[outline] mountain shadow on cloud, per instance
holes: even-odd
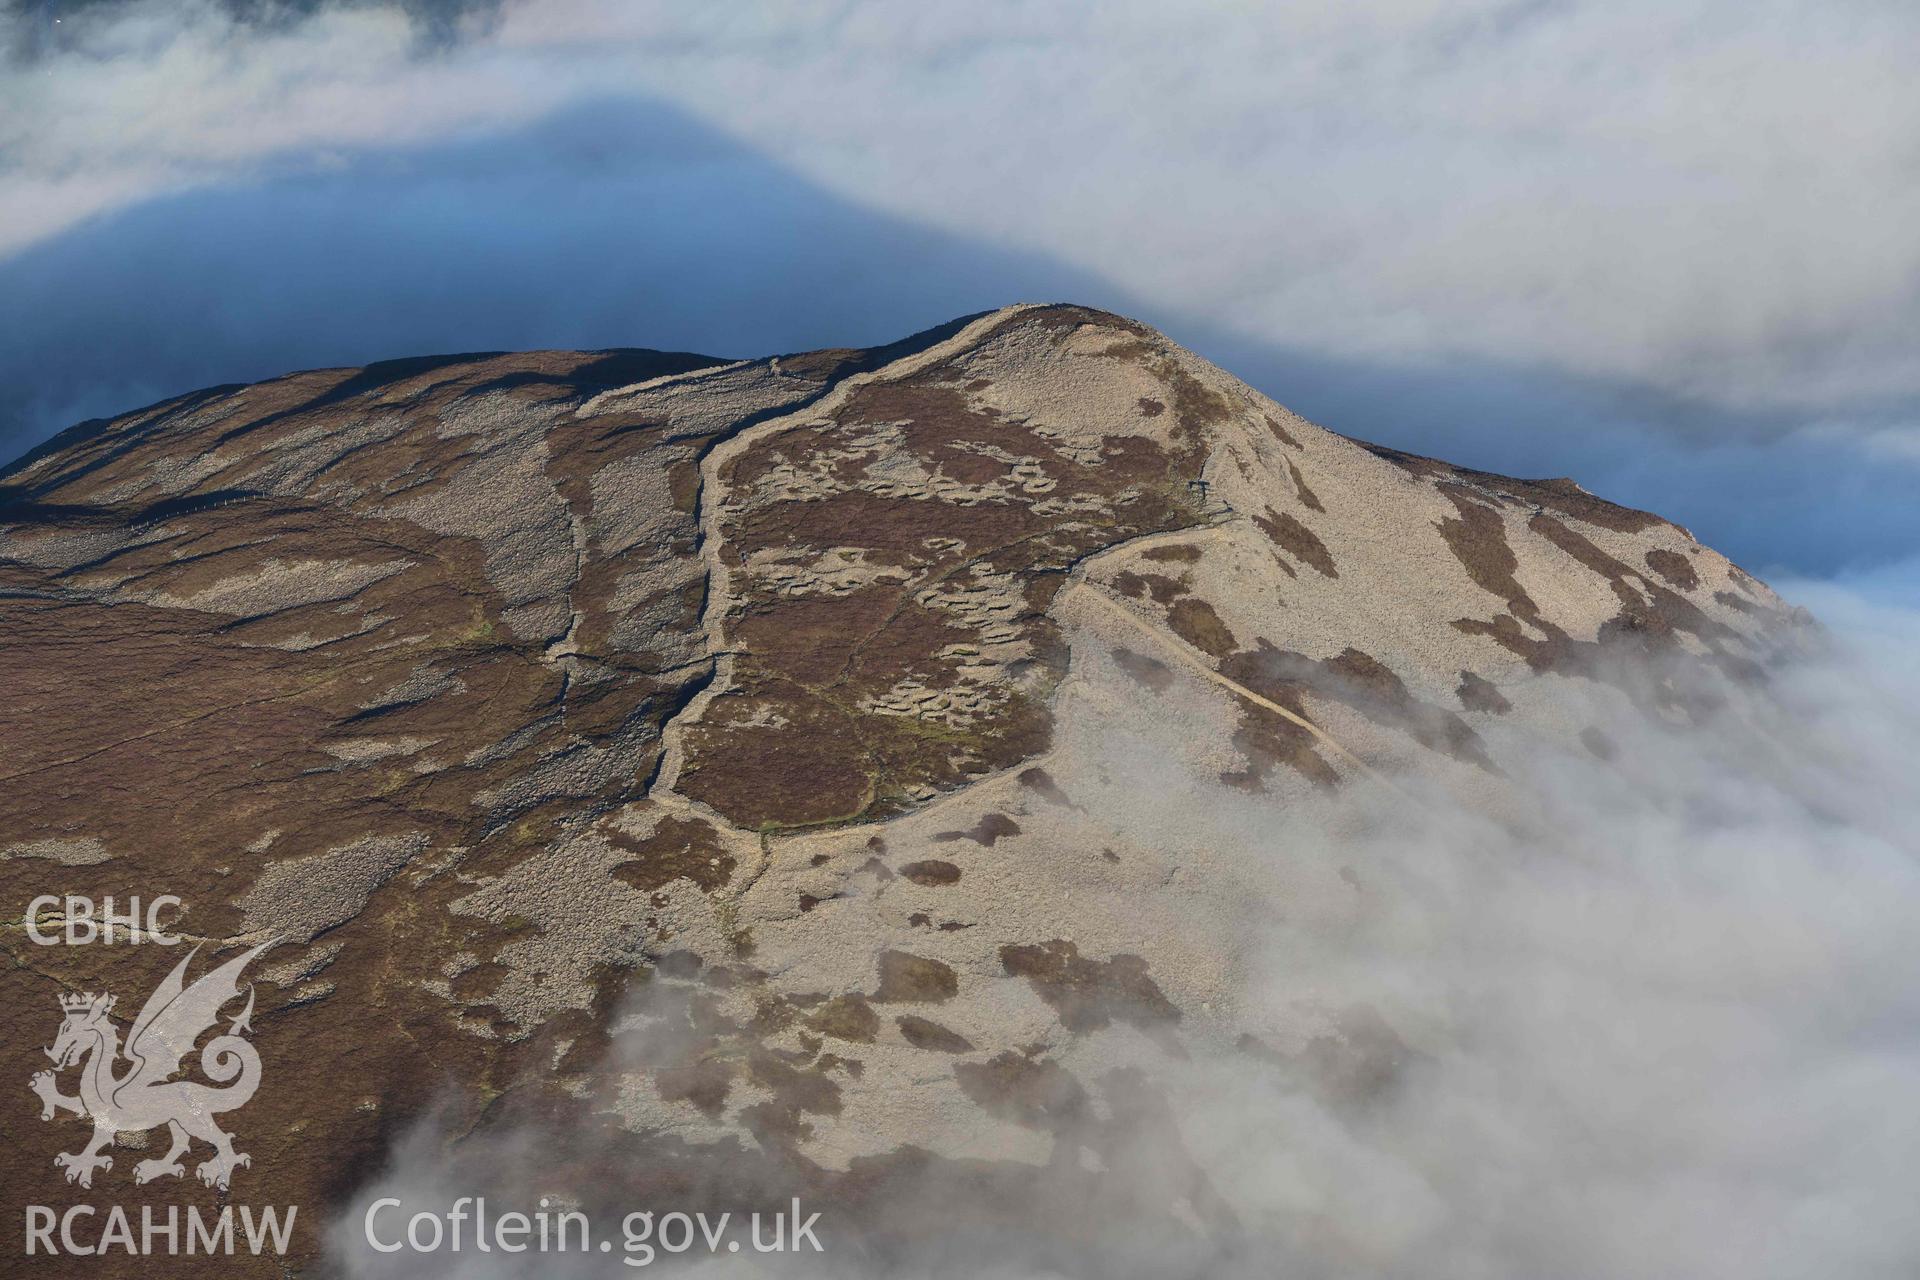
[[[566,112],[511,134],[455,144],[314,161],[257,179],[161,198],[78,227],[0,264],[0,455],[10,458],[67,425],[213,384],[252,381],[300,368],[351,365],[425,353],[546,348],[650,347],[734,356],[891,341],[913,331],[1022,298],[1068,298],[1115,306],[1120,299],[1090,276],[1033,255],[999,249],[858,207],[806,181],[778,163],[657,104],[603,103]]]
[[[1152,323],[1300,412],[1353,435],[1507,474],[1572,474],[1594,492],[1671,516],[1752,568],[1820,573],[1914,555],[1920,547],[1920,506],[1907,499],[1914,470],[1815,443],[1737,443],[1780,428],[1557,373],[1483,363],[1400,369],[1275,347],[1244,336],[1231,315],[1195,318],[1143,303],[1099,277],[1049,258],[934,229],[859,205],[804,178],[780,162],[659,103],[623,99],[582,105],[508,133],[433,146],[304,158],[249,180],[163,197],[84,224],[0,263],[0,459],[10,459],[69,424],[215,384],[252,381],[293,370],[450,353],[537,348],[656,348],[731,357],[888,342],[955,317],[1021,300],[1069,300],[1116,310]]]

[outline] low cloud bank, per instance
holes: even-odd
[[[1394,0],[1276,6],[1128,2],[1084,10],[997,2],[937,13],[887,4],[654,6],[592,0],[286,6],[261,23],[247,4],[142,0],[79,8],[57,29],[44,12],[0,11],[0,51],[37,51],[0,91],[0,254],[21,251],[89,218],[209,183],[255,180],[281,166],[320,168],[359,149],[440,143],[522,126],[567,107],[637,92],[666,101],[843,197],[938,230],[1053,257],[1165,310],[1216,317],[1248,340],[1387,363],[1495,360],[1747,409],[1826,413],[1920,395],[1920,362],[1907,338],[1920,314],[1920,187],[1913,144],[1920,97],[1904,57],[1920,30],[1911,7],[1858,0],[1628,0],[1624,3]]]

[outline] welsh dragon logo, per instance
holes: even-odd
[[[215,1085],[173,1078],[203,1032],[216,1024],[221,1007],[239,995],[238,977],[247,964],[273,943],[270,939],[186,985],[184,972],[200,948],[195,947],[147,999],[121,1048],[118,1027],[109,1019],[116,997],[105,993],[65,994],[59,999],[65,1017],[53,1046],[45,1051],[56,1068],[34,1074],[29,1085],[43,1102],[43,1121],[63,1111],[91,1118],[94,1128],[90,1142],[79,1152],[58,1154],[53,1161],[71,1183],[90,1188],[94,1170],[112,1168],[112,1159],[102,1153],[117,1133],[145,1131],[165,1124],[172,1144],[163,1157],[139,1161],[133,1168],[135,1183],[185,1174],[181,1160],[195,1138],[213,1147],[214,1155],[196,1167],[197,1178],[211,1187],[226,1189],[235,1168],[251,1164],[213,1118],[244,1105],[257,1090],[262,1070],[257,1050],[243,1037],[251,1031],[253,998],[250,985],[245,1009],[199,1053],[200,1069]],[[81,1065],[77,1097],[60,1093],[55,1072]]]

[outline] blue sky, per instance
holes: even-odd
[[[62,426],[204,385],[411,354],[520,347],[658,346],[733,355],[884,341],[957,315],[1016,300],[1073,299],[1139,316],[1330,428],[1512,474],[1571,474],[1598,493],[1662,511],[1757,571],[1911,584],[1920,549],[1920,343],[1920,99],[1899,53],[1920,46],[1920,11],[1888,3],[1621,3],[1377,0],[1340,4],[1056,7],[987,3],[960,12],[856,3],[685,7],[572,0],[436,7],[430,24],[376,4],[313,7],[261,23],[240,6],[186,2],[19,6],[0,16],[0,454],[16,454]]]

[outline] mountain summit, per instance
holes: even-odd
[[[0,476],[1,874],[16,905],[40,895],[180,897],[179,932],[218,950],[268,940],[254,1021],[265,1083],[236,1123],[255,1157],[246,1198],[313,1204],[301,1229],[374,1176],[404,1128],[438,1104],[469,1134],[526,1114],[616,1134],[577,1159],[689,1179],[720,1155],[867,1195],[877,1169],[1042,1170],[1073,1149],[1120,1168],[1119,1117],[1150,1115],[1151,1080],[1217,1039],[1306,1072],[1313,1087],[1363,1093],[1416,1049],[1363,1012],[1318,1009],[1273,1022],[1234,1008],[1237,957],[1220,942],[1247,876],[1285,864],[1288,900],[1304,915],[1339,913],[1367,891],[1335,857],[1276,857],[1289,826],[1364,792],[1411,804],[1444,794],[1502,824],[1528,820],[1514,765],[1544,744],[1605,767],[1615,750],[1595,707],[1683,730],[1712,707],[1686,672],[1752,685],[1798,622],[1774,594],[1671,522],[1594,497],[1569,480],[1514,480],[1359,443],[1307,422],[1136,322],[1075,306],[1012,306],[872,350],[833,350],[739,362],[643,351],[462,355],[311,372],[199,393],[65,433]],[[179,958],[152,947],[32,955],[15,930],[3,1004],[14,1026],[38,1027],[56,987],[152,989]],[[1246,796],[1276,842],[1204,840],[1135,820],[1146,797]],[[49,1153],[20,1141],[3,1180],[32,1201]],[[37,1033],[14,1037],[9,1078],[26,1079]]]

